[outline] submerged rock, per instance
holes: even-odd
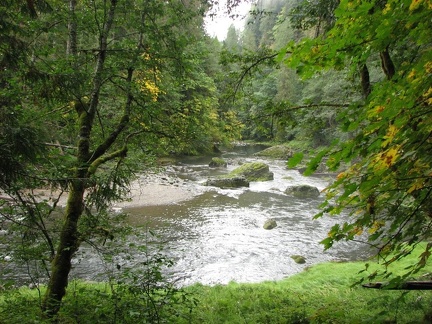
[[[266,221],[265,222],[263,226],[264,229],[269,230],[273,229],[273,228],[277,227],[277,222],[273,219],[269,219]]]
[[[306,259],[303,256],[299,255],[291,255],[290,257],[298,264],[302,264],[306,263]]]
[[[289,195],[291,195],[297,198],[318,198],[320,194],[319,190],[316,187],[308,185],[301,185],[297,186],[293,186],[286,188],[285,193]]]
[[[233,177],[225,178],[226,177],[222,178],[208,179],[205,184],[205,185],[209,186],[213,186],[221,188],[234,188],[245,187],[249,187],[249,182],[246,178],[242,177]]]
[[[286,160],[292,157],[293,153],[292,149],[285,145],[276,145],[278,146],[273,146],[258,152],[253,155],[259,156],[263,156],[275,159],[281,159]]]
[[[227,167],[227,163],[224,159],[217,157],[213,157],[210,163],[209,162],[209,167]]]
[[[256,181],[266,181],[273,180],[274,176],[273,172],[269,172],[269,167],[267,164],[260,162],[250,162],[242,165],[231,172],[228,177],[244,176],[249,182]]]

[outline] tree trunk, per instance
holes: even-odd
[[[405,281],[407,282],[402,282],[398,285],[394,286],[390,285],[389,287],[388,283],[379,282],[363,284],[362,286],[365,288],[381,289],[386,290],[432,290],[432,282],[430,281]]]
[[[129,116],[123,117],[117,130],[91,154],[90,147],[92,128],[98,106],[108,43],[108,36],[113,24],[117,0],[110,0],[110,6],[103,29],[99,37],[99,49],[97,57],[95,71],[92,82],[92,90],[89,103],[79,100],[75,102],[75,107],[79,129],[76,162],[77,170],[69,181],[69,193],[58,245],[56,253],[51,265],[51,275],[42,305],[43,313],[49,318],[53,318],[60,309],[62,299],[66,293],[68,278],[71,268],[71,260],[74,254],[78,250],[81,239],[78,230],[78,223],[84,209],[84,195],[91,175],[99,165],[107,161],[125,154],[126,149],[120,150],[107,157],[102,158],[114,142],[127,123]],[[68,55],[76,55],[77,27],[74,21],[76,0],[70,0],[70,16],[68,48]],[[132,78],[133,69],[130,69],[129,77]]]
[[[69,3],[69,16],[70,14],[68,25],[68,29],[69,35],[67,43],[67,49],[66,51],[67,55],[76,55],[77,53],[77,27],[75,11],[76,5],[76,0],[70,0]]]
[[[70,190],[67,202],[67,207],[65,213],[65,220],[61,232],[60,240],[54,260],[52,262],[52,272],[44,298],[42,308],[45,315],[50,318],[56,315],[59,311],[62,299],[66,292],[66,288],[68,284],[68,276],[71,269],[71,260],[73,255],[77,250],[79,246],[78,227],[78,221],[83,211],[83,203],[85,187],[81,180],[77,180],[70,184]]]
[[[366,64],[363,64],[360,68],[361,83],[363,96],[365,98],[367,98],[371,92],[371,88],[369,71]]]
[[[384,51],[380,52],[381,64],[381,66],[388,80],[392,79],[395,73],[395,67],[393,62],[391,58],[387,47]]]

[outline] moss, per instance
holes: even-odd
[[[273,146],[256,153],[254,154],[257,156],[262,156],[271,158],[276,159],[282,159],[286,160],[293,156],[293,152],[291,148],[285,145],[276,145],[278,146]]]
[[[293,256],[289,256],[298,264],[302,264],[306,263],[306,259],[303,256],[299,255],[291,255]]]
[[[217,157],[213,157],[211,162],[209,164],[210,167],[227,167],[227,163],[224,159]]]
[[[249,181],[264,181],[273,180],[273,173],[269,171],[269,167],[267,164],[260,162],[252,162],[250,163],[246,163],[237,168],[230,173],[227,177],[236,177],[243,176]]]

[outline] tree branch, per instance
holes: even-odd
[[[107,162],[119,157],[126,157],[127,153],[127,148],[128,147],[124,146],[122,148],[112,153],[103,155],[93,161],[90,165],[88,169],[88,174],[90,175],[95,174],[99,166]]]
[[[107,137],[105,141],[99,145],[93,153],[89,161],[91,163],[96,160],[108,151],[108,150],[116,140],[121,132],[126,128],[129,122],[131,107],[133,99],[131,92],[131,83],[134,70],[133,68],[128,68],[128,75],[126,81],[128,85],[127,94],[127,99],[124,110],[123,115],[120,120],[115,130],[113,130],[111,134]]]
[[[268,114],[264,114],[257,116],[253,118],[249,118],[248,120],[255,120],[267,117],[278,116],[284,115],[285,114],[291,111],[302,109],[313,108],[331,107],[338,108],[346,108],[350,106],[350,104],[336,104],[326,103],[322,103],[320,104],[315,104],[301,105],[287,108],[281,111],[273,112]]]
[[[247,74],[254,68],[260,64],[264,61],[272,59],[278,56],[280,54],[278,53],[273,53],[275,54],[268,55],[260,58],[244,69],[237,82],[235,88],[234,92],[234,96],[235,96],[239,89],[240,85],[243,81]]]

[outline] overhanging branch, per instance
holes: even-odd
[[[264,114],[251,118],[248,119],[251,120],[255,120],[264,118],[269,117],[280,116],[292,111],[303,109],[314,108],[321,108],[325,107],[340,108],[346,108],[352,105],[348,104],[339,104],[325,103],[321,103],[319,104],[313,104],[294,106],[286,108],[286,109],[266,114]]]

